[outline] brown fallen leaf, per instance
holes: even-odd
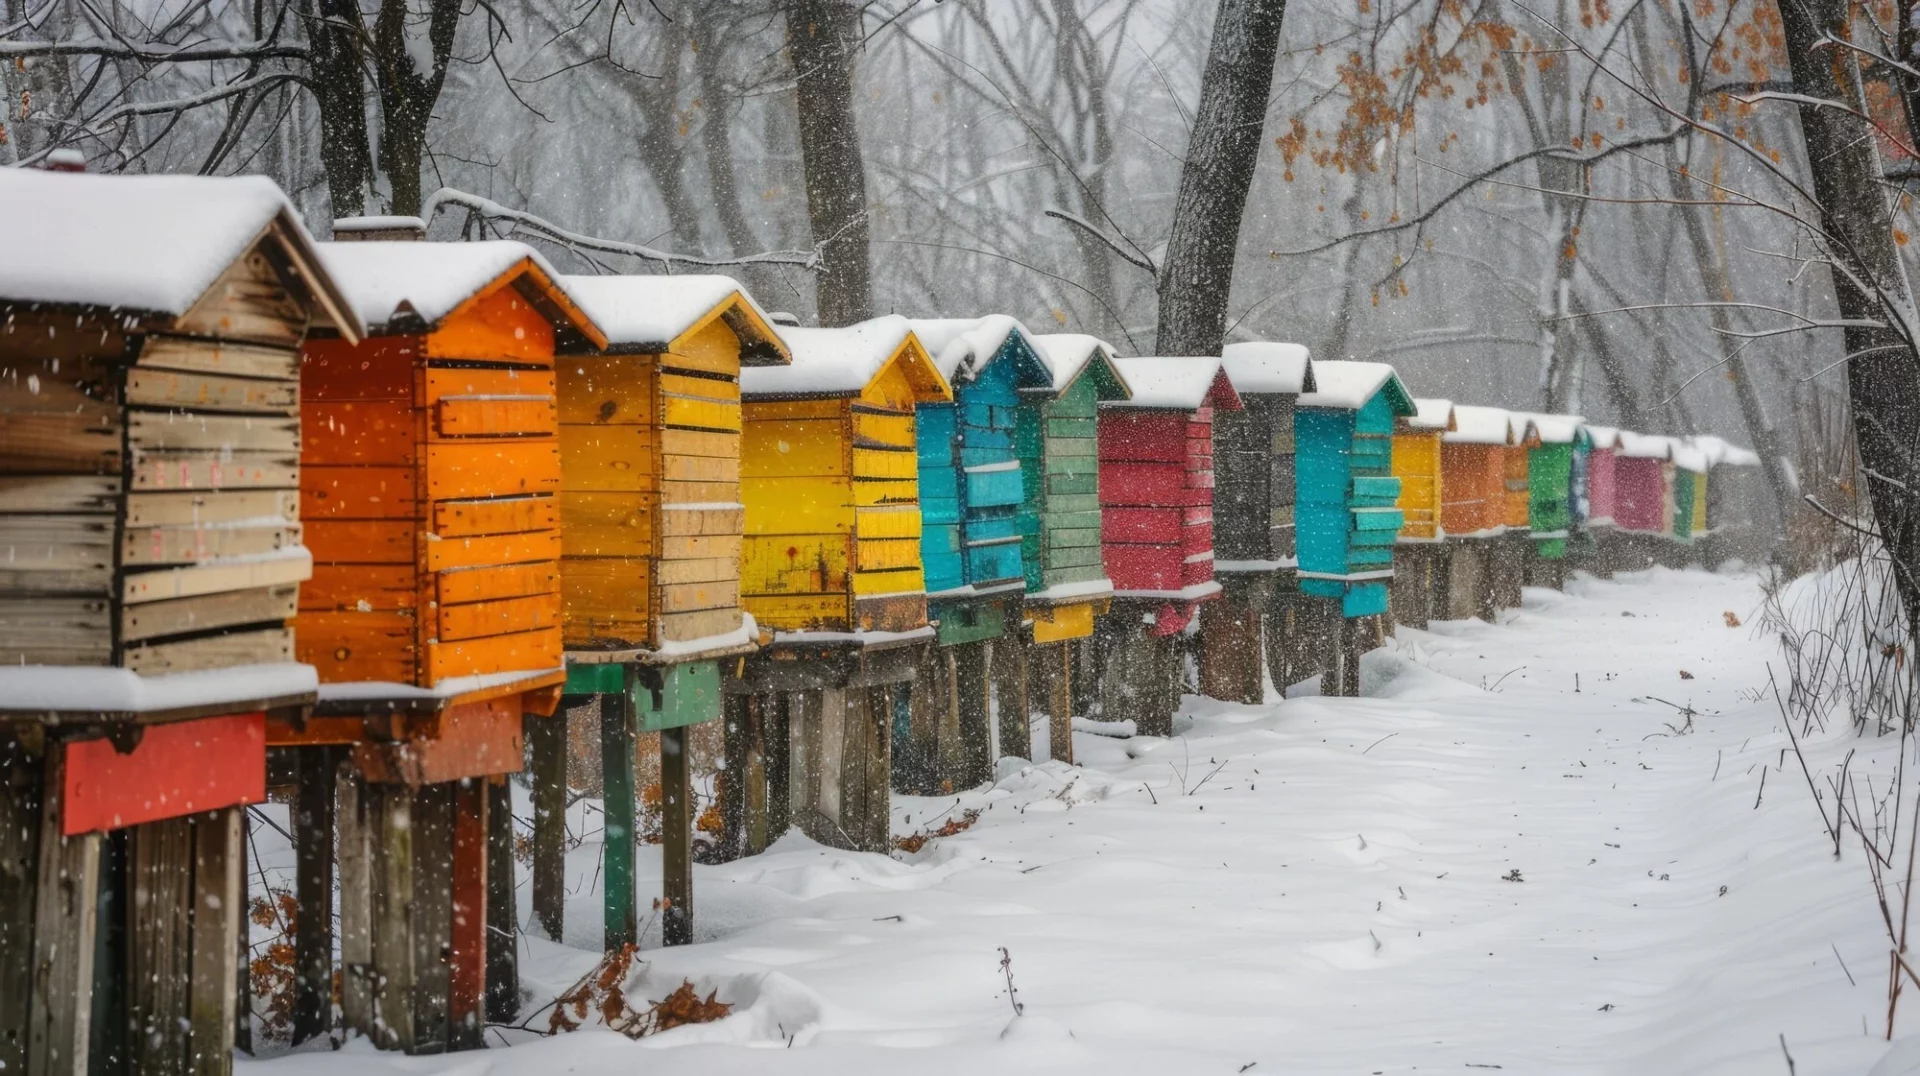
[[[1679,675],[1681,679],[1688,680],[1695,679],[1692,673],[1684,669],[1679,671]]]
[[[1736,628],[1740,627],[1742,623],[1739,617],[1732,611],[1724,611],[1723,616],[1727,627],[1732,628]]]

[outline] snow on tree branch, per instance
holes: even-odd
[[[485,221],[506,221],[518,228],[528,229],[551,241],[575,250],[624,255],[667,266],[681,265],[714,268],[760,265],[792,265],[810,271],[818,271],[821,263],[819,251],[792,250],[763,252],[734,258],[716,259],[674,253],[643,245],[589,236],[571,231],[533,214],[507,207],[484,197],[444,186],[428,197],[422,207],[421,217],[429,221],[443,209],[459,206]]]

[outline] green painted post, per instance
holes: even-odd
[[[636,736],[629,699],[625,691],[599,695],[605,824],[603,842],[603,880],[605,928],[604,951],[611,953],[638,942],[635,880],[636,762]]]

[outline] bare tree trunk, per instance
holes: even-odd
[[[786,0],[786,14],[789,50],[796,77],[797,113],[812,235],[821,252],[822,266],[818,278],[818,322],[824,326],[844,326],[871,317],[869,228],[863,155],[853,105],[854,56],[862,40],[861,5],[853,0]]]
[[[333,219],[363,214],[371,166],[366,119],[359,9],[356,0],[303,0],[300,10],[309,40],[309,61],[313,91],[319,109],[321,132],[320,157],[327,181]]]
[[[1920,368],[1910,339],[1916,323],[1912,288],[1888,223],[1884,175],[1872,129],[1859,115],[1817,103],[1829,101],[1861,109],[1858,65],[1852,54],[1818,47],[1827,32],[1844,35],[1850,10],[1845,0],[1805,0],[1779,5],[1795,91],[1816,101],[1797,105],[1828,252],[1838,270],[1831,275],[1841,317],[1882,322],[1883,327],[1848,327],[1844,331],[1849,392],[1857,448],[1878,529],[1896,565],[1894,576],[1912,633],[1920,626],[1920,589],[1914,575],[1920,568],[1920,517],[1916,516],[1913,490],[1920,489],[1920,468],[1914,453],[1920,445]]]
[[[1172,228],[1160,273],[1156,349],[1163,355],[1217,355],[1222,347],[1234,264],[1245,205],[1262,144],[1265,116],[1285,9],[1285,0],[1221,0],[1213,29],[1199,103],[1176,198]]]
[[[697,24],[701,39],[694,55],[696,82],[705,115],[701,131],[707,178],[731,256],[742,257],[759,250],[759,242],[739,199],[739,186],[733,157],[731,112],[733,98],[721,68],[726,55],[716,20],[709,17]],[[770,295],[772,288],[770,274],[745,266],[741,271],[750,290]]]
[[[402,215],[418,215],[422,201],[422,173],[428,124],[442,87],[462,9],[461,0],[429,0],[427,38],[431,67],[425,73],[416,69],[408,38],[415,30],[407,25],[412,16],[407,0],[383,0],[374,26],[372,53],[379,82],[383,121],[377,160],[389,183],[391,213]]]

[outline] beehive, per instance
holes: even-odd
[[[1404,515],[1398,538],[1400,542],[1431,542],[1445,537],[1444,516],[1445,495],[1442,468],[1442,437],[1456,428],[1453,405],[1448,399],[1415,399],[1416,413],[1397,420],[1392,443],[1391,470],[1401,483],[1397,505]]]
[[[243,887],[243,805],[265,799],[267,716],[295,717],[314,701],[314,671],[293,662],[289,621],[311,565],[296,512],[301,431],[297,346],[316,323],[355,339],[361,324],[323,267],[291,204],[268,179],[59,174],[0,168],[0,366],[0,653],[0,1025],[0,1067],[10,1072],[230,1072]],[[89,1027],[89,1012],[117,1014]]]
[[[1498,408],[1469,405],[1454,406],[1454,429],[1442,434],[1442,527],[1449,538],[1488,538],[1504,533],[1506,496],[1505,485],[1506,448],[1512,436],[1507,412]]]
[[[1219,359],[1207,357],[1116,358],[1115,366],[1133,393],[1130,398],[1102,403],[1098,426],[1099,474],[1103,560],[1118,597],[1158,603],[1157,633],[1177,631],[1191,618],[1197,603],[1218,595],[1221,585],[1214,579],[1213,514],[1214,487],[1212,426],[1215,410],[1235,410],[1243,406]]]
[[[953,402],[927,404],[919,409],[916,430],[922,513],[922,559],[943,645],[998,637],[1004,629],[1003,603],[992,598],[1020,593],[1026,586],[1022,510],[1025,489],[1014,442],[1021,389],[1048,385],[1051,377],[1019,323],[1008,316],[975,319],[917,319],[908,323],[953,389]]]
[[[1640,534],[1660,534],[1666,532],[1669,500],[1664,469],[1669,467],[1673,449],[1671,441],[1664,437],[1620,431],[1619,445],[1614,455],[1614,521],[1620,530]]]
[[[1670,528],[1671,538],[1682,543],[1691,543],[1706,531],[1706,483],[1709,466],[1707,454],[1688,439],[1674,438],[1672,495],[1673,505]]]
[[[763,628],[792,632],[909,632],[927,625],[926,584],[920,561],[920,511],[915,444],[916,406],[952,400],[950,388],[903,319],[891,316],[844,329],[785,329],[782,334],[792,352],[792,365],[751,369],[742,373],[745,421],[741,484],[747,517],[742,580],[744,604]]]
[[[603,276],[565,278],[565,286],[607,333],[604,347],[584,338],[564,342],[559,384],[563,483],[560,499],[565,548],[563,586],[566,644],[569,651],[669,651],[676,662],[739,646],[742,624],[739,585],[744,517],[740,481],[741,437],[740,368],[786,363],[788,353],[767,318],[730,277]]]
[[[1531,526],[1531,452],[1541,443],[1539,429],[1532,417],[1520,412],[1508,412],[1510,432],[1509,445],[1503,455],[1505,497],[1503,504],[1502,524],[1511,532],[1527,532]]]
[[[1556,561],[1565,557],[1572,526],[1572,488],[1573,460],[1577,447],[1584,439],[1582,420],[1576,416],[1535,414],[1527,416],[1538,436],[1538,442],[1528,449],[1528,527],[1537,558]]]
[[[1391,441],[1396,418],[1416,414],[1413,399],[1390,365],[1345,361],[1315,363],[1316,391],[1299,397],[1295,419],[1300,471],[1298,501],[1301,593],[1309,596],[1339,600],[1342,616],[1352,619],[1386,611],[1393,549],[1402,519],[1399,480],[1391,476]]]
[[[518,242],[440,243],[376,241],[326,244],[322,255],[370,327],[366,341],[310,340],[302,363],[302,385],[311,408],[301,503],[316,561],[315,582],[301,595],[300,652],[328,683],[372,682],[425,688],[446,696],[514,672],[553,680],[561,664],[559,566],[560,457],[555,408],[554,345],[560,330],[599,336],[536,253]]]
[[[1032,338],[1050,373],[1049,384],[1024,391],[1017,417],[1016,447],[1024,485],[1023,523],[1027,610],[1036,644],[1090,636],[1095,615],[1114,589],[1103,562],[1100,535],[1101,516],[1098,482],[1098,421],[1101,402],[1126,398],[1132,392],[1117,370],[1110,347],[1092,336],[1058,333]]]
[[[1223,573],[1282,569],[1293,566],[1297,553],[1295,513],[1296,471],[1294,409],[1297,396],[1314,390],[1315,384],[1307,349],[1297,344],[1259,341],[1232,344],[1223,349],[1223,367],[1245,407],[1214,414],[1213,438],[1216,481],[1214,506],[1216,571]]]

